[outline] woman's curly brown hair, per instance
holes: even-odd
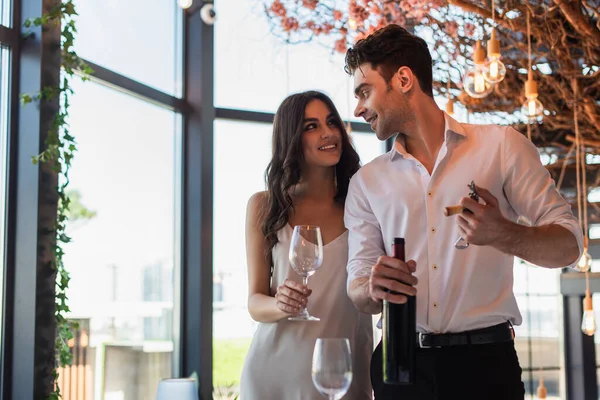
[[[294,208],[290,191],[300,180],[301,162],[304,158],[302,146],[302,138],[304,127],[305,109],[311,101],[320,100],[328,107],[333,116],[336,125],[341,131],[342,154],[339,162],[335,167],[337,182],[337,192],[334,198],[336,202],[343,204],[347,194],[350,179],[360,167],[360,158],[351,143],[343,122],[331,99],[326,95],[317,91],[308,91],[291,95],[285,99],[279,107],[275,115],[273,126],[272,158],[265,172],[265,177],[267,188],[267,203],[263,212],[263,221],[262,230],[268,244],[267,250],[268,255],[278,241],[276,233],[288,223],[290,211]]]

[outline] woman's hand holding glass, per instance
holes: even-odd
[[[276,304],[278,308],[288,314],[293,315],[299,314],[308,302],[308,298],[312,292],[307,286],[289,279],[286,279],[277,289],[277,293],[275,294]]]

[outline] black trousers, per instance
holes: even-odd
[[[479,345],[468,345],[438,348],[417,348],[416,365],[417,371],[416,376],[417,382],[413,385],[387,385],[382,382],[382,343],[378,344],[371,361],[371,380],[376,400],[524,400],[525,390],[521,377],[521,371],[513,341],[508,342]]]

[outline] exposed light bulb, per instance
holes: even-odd
[[[353,18],[350,18],[348,21],[348,27],[352,30],[356,31],[358,29],[358,25],[357,21]]]
[[[501,82],[504,78],[506,73],[506,68],[503,62],[498,58],[490,58],[486,63],[484,67],[484,76],[486,81],[493,84]]]
[[[493,89],[493,85],[486,81],[484,76],[485,54],[480,41],[477,41],[473,54],[474,66],[466,71],[463,83],[464,90],[468,95],[474,98],[483,98],[490,94]]]
[[[590,295],[589,290],[585,297],[583,302],[584,308],[584,312],[582,318],[581,330],[585,334],[589,336],[594,336],[596,329],[596,325],[591,296]]]
[[[592,261],[593,261],[586,247],[582,254],[575,267],[579,272],[586,272],[590,270],[591,269]]]
[[[522,112],[526,115],[529,120],[534,120],[539,118],[543,116],[543,112],[544,108],[543,104],[536,98],[528,98],[522,106]]]
[[[481,74],[476,74],[474,78],[474,86],[475,90],[477,93],[481,93],[485,91],[486,89],[484,76]]]
[[[582,322],[582,332],[585,334],[589,336],[593,336],[595,333],[596,329],[596,325],[595,318],[593,310],[589,310],[591,311],[584,311]]]
[[[178,0],[178,2],[179,6],[183,9],[187,9],[193,4],[193,0]]]
[[[526,115],[529,120],[534,120],[543,117],[544,105],[539,101],[536,82],[531,77],[526,81],[525,88],[526,100],[523,104],[521,109],[524,115]]]
[[[476,64],[474,67],[466,72],[465,77],[463,81],[463,86],[466,93],[470,96],[474,98],[483,98],[489,95],[493,90],[493,85],[486,81],[484,77],[483,70],[483,66]]]
[[[495,29],[492,30],[490,41],[489,39],[488,44],[488,59],[484,66],[484,76],[485,80],[491,84],[495,84],[501,82],[505,78],[506,72],[506,68],[504,64],[500,60],[501,56],[500,49],[500,44],[496,37]]]

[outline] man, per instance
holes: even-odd
[[[575,265],[582,252],[582,232],[568,205],[558,192],[549,174],[541,163],[535,146],[511,127],[461,124],[440,110],[432,97],[432,59],[425,42],[397,25],[390,25],[357,42],[346,54],[346,71],[354,76],[355,94],[358,100],[354,115],[364,117],[381,141],[398,134],[393,149],[360,169],[351,181],[345,208],[345,222],[349,234],[348,293],[358,310],[373,314],[380,313],[384,299],[394,303],[405,303],[408,296],[417,296],[417,331],[421,333],[417,345],[417,383],[409,386],[384,385],[381,374],[381,343],[373,355],[371,377],[376,399],[420,400],[439,399],[524,399],[524,387],[514,346],[512,325],[522,321],[512,288],[514,256],[549,269]],[[405,237],[407,263],[389,257],[394,237]],[[444,207],[457,204],[463,205],[463,212],[454,217],[443,216]],[[475,182],[481,202],[467,197],[471,180]],[[454,245],[459,236],[471,244],[465,249],[457,249]],[[533,222],[532,227],[515,224],[520,215]]]

